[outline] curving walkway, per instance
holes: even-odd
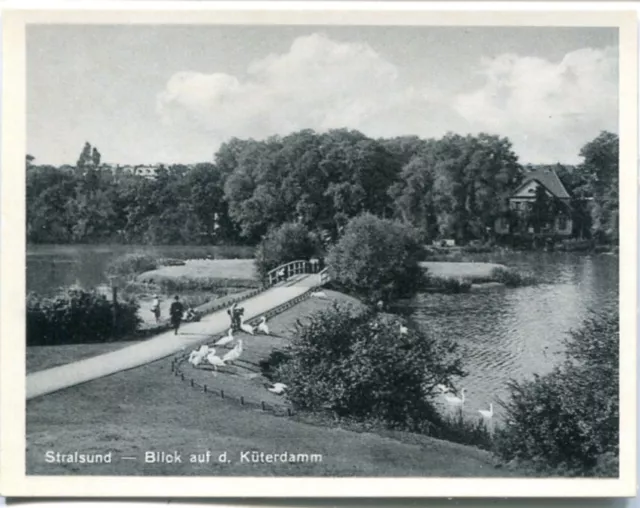
[[[204,341],[213,336],[226,331],[229,327],[229,317],[224,309],[203,317],[199,322],[183,324],[177,336],[171,331],[165,332],[141,343],[104,354],[31,374],[26,377],[26,400],[31,399],[102,377],[133,368],[152,362]],[[305,293],[311,288],[321,285],[319,274],[300,276],[281,285],[275,286],[241,303],[245,311],[245,320],[250,320]]]

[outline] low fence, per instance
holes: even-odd
[[[250,400],[242,396],[237,396],[216,387],[212,384],[202,384],[184,372],[182,367],[190,355],[190,352],[183,352],[172,359],[171,366],[171,372],[192,387],[200,390],[204,393],[227,400],[231,400],[249,409],[256,409],[271,413],[277,416],[293,416],[295,413],[293,409],[285,404],[275,404],[267,402],[263,400]],[[289,309],[309,298],[319,287],[313,287],[308,289],[305,293],[266,312],[253,317],[247,322],[251,324],[257,324],[263,316],[268,319]],[[211,346],[225,334],[221,334],[209,340],[207,344]]]

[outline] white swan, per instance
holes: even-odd
[[[280,383],[274,383],[272,387],[268,387],[267,390],[275,394],[279,395],[283,393],[288,388],[286,384]]]
[[[225,364],[225,360],[215,355],[215,350],[214,350],[208,354],[206,358],[207,360],[214,368],[217,372],[217,367],[224,366]]]
[[[197,350],[195,350],[190,353],[188,360],[193,366],[198,366],[210,351],[208,345],[203,345]]]
[[[453,396],[455,395],[447,395],[445,398],[447,402],[448,403],[453,406],[458,406],[462,407],[464,405],[465,399],[465,388],[462,388],[461,393],[461,397]]]
[[[407,335],[409,330],[408,329],[408,328],[401,323],[400,324],[400,334],[403,335]]]
[[[234,340],[233,333],[232,329],[230,328],[227,335],[218,340],[214,345],[219,346],[225,345],[233,341]]]
[[[251,334],[249,335],[254,335],[254,330],[252,326],[246,323],[242,322],[240,325],[240,328],[246,333]]]
[[[261,322],[258,324],[257,329],[262,333],[266,335],[269,335],[270,331],[268,326],[266,323],[266,317],[263,316]]]
[[[243,352],[243,348],[242,339],[240,339],[234,348],[223,356],[222,360],[226,362],[233,362],[239,358]]]
[[[493,405],[491,402],[489,410],[478,410],[478,411],[482,416],[482,417],[486,419],[490,419],[493,417],[494,413],[493,409]]]

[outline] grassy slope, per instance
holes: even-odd
[[[510,471],[495,468],[490,455],[477,449],[406,433],[359,433],[337,428],[322,427],[241,407],[237,402],[200,392],[170,373],[169,358],[27,402],[27,473],[32,474],[166,475],[263,475],[410,476],[481,477],[513,475]],[[186,454],[211,450],[214,454],[228,451],[233,463],[162,465],[145,464],[142,460],[87,466],[44,463],[44,453],[48,450],[60,451],[105,452],[142,455],[147,450],[179,451]],[[272,319],[269,324],[273,333],[288,336],[299,316],[329,306],[335,299],[357,304],[356,300],[327,290],[330,299],[312,298]],[[259,465],[239,463],[239,452],[251,450],[270,452],[321,453],[324,460],[319,464],[277,464]],[[266,399],[270,394],[255,380],[250,381],[200,370],[197,374],[237,396],[242,394]],[[257,361],[275,347],[283,345],[283,339],[260,336],[245,337],[248,361]],[[80,357],[107,350],[112,345],[72,346],[58,354]],[[51,352],[40,348],[31,348],[31,365],[37,364],[37,355],[51,357]],[[190,377],[195,377],[196,371],[189,371]]]
[[[72,473],[110,475],[287,475],[476,476],[503,476],[507,471],[494,468],[489,455],[475,449],[420,437],[413,443],[367,433],[358,433],[309,425],[240,407],[237,403],[194,390],[171,374],[168,359],[101,379],[27,402],[27,474],[65,474]],[[217,454],[227,450],[234,463],[197,465],[154,465],[128,461],[88,466],[44,463],[44,453],[48,450],[60,451],[107,452],[142,455],[147,450],[180,451],[184,454],[212,451]],[[239,452],[251,450],[270,452],[321,453],[324,461],[319,464],[282,464],[256,465],[239,463]]]
[[[459,262],[421,262],[420,264],[423,268],[427,268],[430,275],[447,278],[466,278],[474,280],[491,280],[491,273],[494,268],[500,267],[504,268],[503,265],[491,263]]]

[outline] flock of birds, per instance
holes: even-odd
[[[238,339],[235,345],[221,357],[217,353],[216,346],[220,347],[228,345],[235,341],[232,328],[230,328],[227,334],[215,342],[213,346],[203,345],[198,349],[191,351],[187,361],[196,368],[205,362],[214,368],[214,375],[216,375],[218,368],[234,364],[242,355],[244,351],[242,339]],[[246,333],[251,335],[255,335],[256,330],[262,334],[269,336],[270,332],[267,322],[266,317],[262,316],[260,323],[255,327],[243,322],[240,323],[240,329]],[[279,382],[272,385],[265,385],[268,391],[278,395],[283,395],[288,386]]]

